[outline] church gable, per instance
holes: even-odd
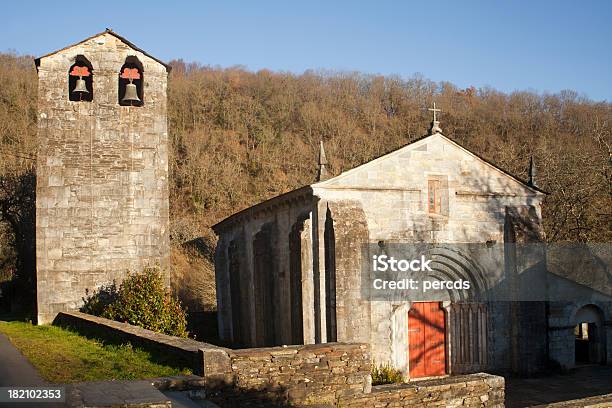
[[[85,55],[89,60],[96,61],[96,65],[103,63],[110,66],[114,64],[121,63],[121,59],[112,58],[108,54],[109,52],[117,56],[125,56],[132,55],[138,58],[143,65],[147,68],[157,70],[161,69],[167,72],[171,71],[171,67],[157,58],[151,55],[128,40],[109,29],[102,32],[91,36],[79,42],[39,57],[35,59],[35,66],[40,70],[41,65],[50,65],[68,63],[74,60],[75,56],[80,55]],[[100,53],[105,53],[104,58],[100,58]]]
[[[429,180],[437,180],[451,188],[458,194],[467,193],[498,194],[522,196],[527,195],[536,195],[540,192],[494,166],[447,138],[438,133],[422,139],[323,182],[312,185],[326,189],[336,189],[399,190],[422,189]]]

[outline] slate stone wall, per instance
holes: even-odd
[[[504,407],[504,378],[482,373],[400,384],[371,387],[371,360],[370,346],[362,343],[330,343],[233,350],[195,341],[152,332],[138,327],[76,312],[61,312],[54,323],[81,331],[93,330],[126,340],[145,348],[154,348],[192,361],[191,365],[200,376],[180,377],[152,380],[157,389],[188,389],[224,408],[245,407],[353,407],[410,407],[414,406],[493,407]]]
[[[285,404],[334,404],[340,397],[367,392],[371,389],[370,367],[371,359],[368,345],[356,343],[351,344],[335,343],[232,350],[193,340],[153,332],[136,326],[78,312],[60,312],[54,324],[88,334],[96,334],[106,338],[119,339],[147,349],[171,355],[193,369],[195,373],[203,377],[203,382],[199,384],[205,389],[206,398],[218,403],[221,407],[278,406]]]
[[[293,406],[328,404],[333,407],[339,398],[369,392],[371,386],[369,345],[361,344],[327,343],[324,344],[236,350],[228,352],[224,373],[216,374],[211,370],[204,369],[207,382],[207,398],[223,407],[232,407]],[[219,364],[215,367],[222,370],[223,364]],[[206,365],[206,355],[204,361]]]
[[[39,85],[38,98],[38,138],[36,223],[38,323],[50,323],[59,311],[79,308],[86,289],[93,290],[114,280],[121,281],[128,270],[139,271],[146,265],[167,266],[169,254],[168,225],[168,162],[166,97],[167,77],[166,67],[143,53],[132,48],[112,34],[104,33],[82,43],[41,58],[38,68]],[[137,56],[144,70],[144,106],[120,106],[118,102],[118,79],[121,68],[128,56]],[[86,57],[93,67],[93,102],[69,101],[68,72],[78,55]]]
[[[489,407],[504,408],[504,378],[483,373],[468,375],[454,376],[441,379],[420,381],[411,383],[398,385],[394,384],[373,387],[371,393],[341,398],[338,406],[345,408],[352,408],[375,407],[379,408],[396,407]]]
[[[609,408],[612,404],[612,394],[607,394],[605,395],[595,396],[572,400],[534,406],[531,408],[583,408],[587,407],[592,408]]]

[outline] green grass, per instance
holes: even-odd
[[[117,345],[104,342],[100,340],[84,337],[74,332],[54,326],[36,326],[26,322],[13,321],[9,322],[0,322],[0,331],[9,337],[11,341],[30,361],[38,370],[44,379],[54,383],[66,383],[86,381],[132,379],[139,379],[186,374],[192,373],[189,369],[171,366],[170,359],[166,362],[162,361],[156,356],[146,351],[132,347],[129,343]]]

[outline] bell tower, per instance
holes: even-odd
[[[170,67],[110,30],[106,31],[35,60],[38,73],[38,138],[36,208],[37,311],[39,324],[50,323],[59,311],[79,309],[86,290],[92,291],[115,280],[119,283],[129,271],[137,272],[147,265],[167,268],[169,260],[168,218],[169,214],[168,191],[167,77]]]

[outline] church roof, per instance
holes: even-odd
[[[34,60],[37,68],[40,64],[40,60],[68,49],[83,43],[101,35],[105,34],[109,34],[117,38],[125,44],[136,51],[140,52],[150,58],[154,60],[165,67],[168,73],[171,69],[171,66],[151,55],[134,44],[125,38],[121,36],[110,29],[108,27],[105,31],[98,33],[86,38],[85,39],[73,44],[52,52],[39,57]]]
[[[297,195],[312,194],[314,186],[324,188],[335,180],[385,157],[425,139],[435,136],[440,136],[446,140],[500,172],[506,176],[514,180],[524,187],[536,193],[549,195],[549,193],[533,185],[531,185],[524,180],[512,174],[479,155],[462,146],[458,143],[440,133],[436,133],[432,135],[427,135],[418,138],[398,148],[384,154],[367,162],[326,180],[301,187],[260,202],[252,206],[233,214],[212,226],[214,231],[218,232],[226,226],[231,224],[244,216],[252,215],[264,209],[282,202]]]
[[[306,185],[273,197],[246,208],[233,214],[212,226],[212,229],[218,234],[225,226],[229,225],[243,217],[247,217],[253,215],[263,209],[269,208],[294,198],[306,196],[311,196],[313,191],[311,185]]]

